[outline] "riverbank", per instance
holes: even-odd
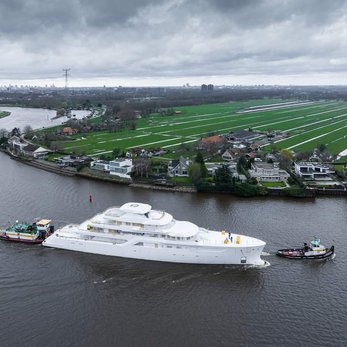
[[[17,157],[12,155],[10,155],[11,159],[15,160],[30,166],[50,172],[62,175],[69,176],[75,176],[77,172],[76,169],[72,168],[62,168],[57,165],[56,164],[41,160],[35,159],[29,159],[21,157]]]
[[[22,162],[22,163],[39,169],[65,176],[76,176],[88,179],[96,180],[118,184],[127,185],[134,188],[138,188],[173,192],[196,193],[197,189],[193,186],[187,185],[181,185],[169,186],[152,184],[148,182],[135,181],[108,174],[108,173],[87,168],[83,168],[81,171],[77,171],[77,169],[72,167],[62,167],[54,163],[45,160],[25,158],[23,157],[17,157],[12,155],[6,151],[1,151],[8,155],[13,159]],[[347,188],[340,189],[338,188],[310,188],[303,189],[300,193],[290,194],[284,189],[272,188],[267,188],[268,193],[264,196],[277,197],[287,197],[289,196],[299,198],[314,198],[318,196],[347,196]]]
[[[78,172],[76,168],[68,167],[61,167],[54,163],[43,160],[37,159],[32,159],[21,157],[17,157],[5,151],[2,151],[13,159],[27,165],[43,170],[61,175],[72,177],[72,176],[76,176],[88,179],[97,180],[105,182],[127,185],[131,187],[156,190],[176,192],[186,192],[191,193],[196,192],[195,187],[191,186],[177,186],[171,187],[161,186],[144,183],[136,183],[131,180],[111,175],[100,171],[92,170],[89,168],[84,168]]]

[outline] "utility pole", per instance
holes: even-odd
[[[68,87],[68,76],[70,76],[70,74],[68,73],[71,69],[69,68],[67,69],[63,69],[61,70],[65,73],[63,74],[65,77],[65,89],[69,88]]]

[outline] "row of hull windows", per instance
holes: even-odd
[[[89,230],[91,230],[94,232],[104,232],[112,234],[126,234],[133,235],[144,236],[145,234],[145,233],[140,233],[130,232],[119,230],[109,229],[105,229],[94,227],[90,227]],[[166,235],[160,234],[146,234],[146,235],[146,236],[155,237],[159,237],[164,238],[170,240],[186,240],[184,241],[190,240],[193,238],[191,237],[174,237]]]

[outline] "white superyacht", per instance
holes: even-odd
[[[130,202],[118,207],[112,207],[84,222],[79,225],[71,224],[60,229],[43,241],[43,246],[96,254],[167,262],[205,264],[227,264],[263,266],[268,264],[260,256],[266,243],[258,239],[242,235],[234,234],[224,231],[218,232],[199,227],[191,222],[175,220],[171,214],[163,211],[153,210],[150,204]]]

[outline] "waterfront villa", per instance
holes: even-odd
[[[295,173],[299,176],[306,180],[320,180],[329,179],[331,174],[335,174],[335,171],[331,170],[329,166],[328,165],[317,162],[296,162],[298,163],[294,163],[295,167]]]
[[[278,163],[270,163],[258,162],[259,161],[252,163],[251,166],[252,168],[248,171],[251,176],[251,177],[255,177],[259,182],[276,182],[285,181],[289,178],[289,174],[284,170],[280,170],[279,167]]]
[[[169,162],[168,167],[168,176],[172,177],[177,176],[188,176],[188,166],[190,165],[191,161],[182,156],[177,160],[173,160]]]
[[[11,151],[20,155],[31,157],[35,158],[36,159],[44,157],[46,155],[52,151],[42,147],[35,145],[32,144],[21,138],[17,136],[12,136],[8,141],[9,147]]]
[[[126,158],[117,158],[109,162],[109,171],[111,175],[116,175],[120,177],[127,178],[131,178],[130,174],[133,166],[132,159]]]
[[[90,163],[90,168],[93,169],[101,171],[108,172],[110,171],[109,162],[104,160],[95,160]]]

